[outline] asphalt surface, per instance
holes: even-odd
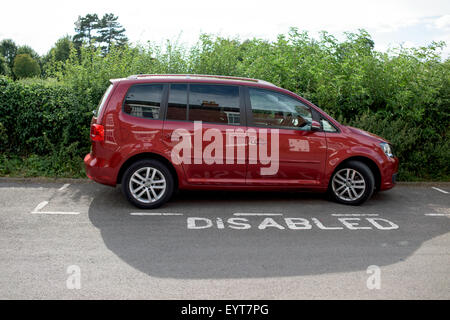
[[[362,207],[345,206],[326,200],[322,195],[297,193],[213,192],[181,192],[163,207],[152,211],[139,210],[128,203],[119,189],[86,182],[15,182],[1,180],[0,188],[0,299],[307,299],[450,299],[450,192],[450,184],[400,185],[390,191],[378,193]]]

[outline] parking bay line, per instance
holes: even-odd
[[[78,212],[69,212],[53,211],[55,212],[49,211],[39,211],[42,209],[49,203],[48,201],[44,201],[40,203],[39,203],[31,213],[32,214],[38,214],[57,215],[77,215],[80,213]]]
[[[40,203],[39,203],[31,213],[36,213],[43,208],[48,204],[48,201],[44,201]]]
[[[184,214],[182,213],[163,213],[145,212],[131,212],[130,215],[135,216],[181,216]]]
[[[60,189],[59,187],[58,191],[62,191],[71,185],[68,183],[66,184],[64,184]]]
[[[76,215],[81,214],[78,212],[60,212],[56,211],[52,212],[48,211],[49,212],[42,211],[38,211],[40,212],[31,212],[31,214],[39,214],[56,215]]]
[[[278,213],[235,213],[232,215],[237,216],[281,216],[284,214]]]
[[[365,216],[370,217],[377,217],[380,215],[378,214],[332,214],[332,216],[339,217],[367,217]]]
[[[432,189],[433,189],[440,192],[445,194],[449,194],[450,193],[446,191],[436,187],[432,187]]]

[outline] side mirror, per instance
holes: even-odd
[[[312,120],[311,125],[311,131],[319,131],[321,130],[321,126],[319,122],[314,120]]]

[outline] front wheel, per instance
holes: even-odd
[[[134,205],[139,208],[147,209],[151,209],[159,207],[170,199],[174,188],[174,180],[171,173],[165,165],[156,160],[150,159],[146,160],[141,160],[131,165],[125,172],[122,179],[122,189],[128,200]]]
[[[341,203],[351,205],[360,205],[371,197],[375,188],[375,181],[373,173],[364,163],[357,161],[349,161],[340,167],[333,175],[330,182],[329,191],[334,200]]]

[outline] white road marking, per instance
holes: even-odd
[[[56,215],[76,215],[81,214],[78,212],[59,212],[57,211],[53,212],[49,212],[51,211],[47,212],[40,211],[38,212],[30,212],[33,214],[39,214]]]
[[[64,184],[60,189],[59,187],[58,191],[61,191],[65,189],[69,186],[71,185],[68,183],[66,184]]]
[[[40,214],[59,215],[77,215],[80,213],[78,212],[63,212],[57,211],[53,212],[47,211],[48,212],[40,211],[40,210],[44,208],[49,202],[48,201],[44,201],[40,203],[36,206],[36,208],[30,213],[33,214]]]
[[[425,216],[449,216],[450,218],[450,213],[446,214],[448,213],[428,213],[430,214],[425,214]]]
[[[375,217],[360,218],[356,217],[336,218],[341,225],[326,225],[318,219],[313,217],[309,220],[304,218],[278,218],[266,217],[255,224],[256,219],[245,218],[241,217],[221,218],[187,217],[187,229],[199,230],[204,229],[225,229],[246,230],[254,228],[261,230],[271,229],[286,230],[308,230],[315,229],[335,231],[338,230],[378,230],[387,231],[399,229],[398,225],[391,221],[383,218]]]
[[[446,191],[436,187],[432,187],[432,189],[433,189],[440,192],[445,194],[449,194],[450,193]]]
[[[137,216],[181,216],[184,214],[182,213],[163,213],[145,212],[131,212],[130,215]]]
[[[372,217],[376,217],[380,215],[378,214],[332,214],[332,216],[339,217],[366,217],[364,216]]]
[[[284,214],[278,213],[235,213],[232,215],[239,216],[281,216]]]
[[[44,201],[40,203],[39,203],[31,213],[38,213],[38,211],[45,207],[48,203],[48,201]]]

